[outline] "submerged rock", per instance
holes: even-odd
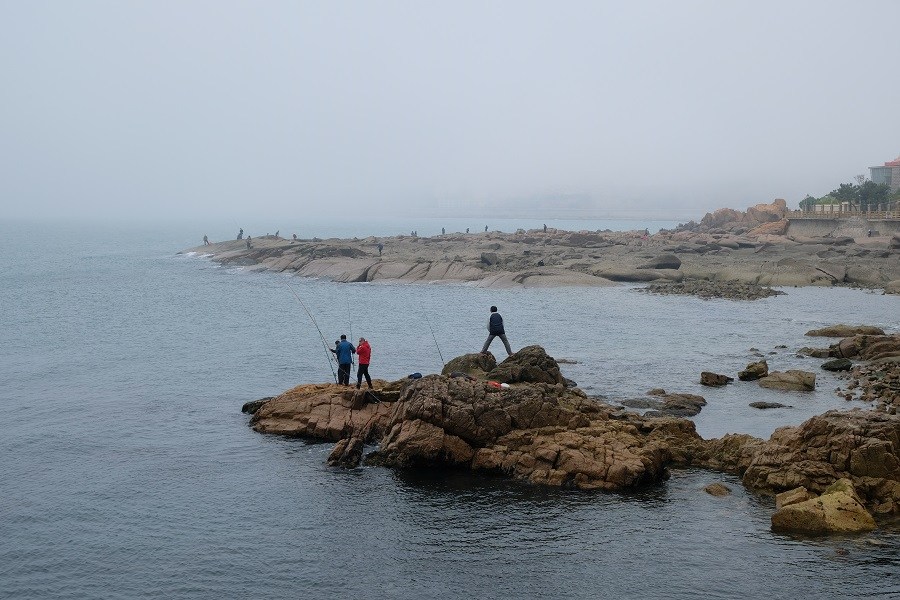
[[[720,497],[727,496],[731,494],[731,489],[725,485],[719,482],[715,482],[715,483],[707,485],[704,489],[705,492],[713,496]]]

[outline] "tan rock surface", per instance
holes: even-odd
[[[820,497],[782,506],[774,513],[771,519],[773,531],[786,531],[811,534],[846,533],[856,533],[874,530],[876,526],[874,519],[860,502],[851,482],[846,479],[842,479],[829,486]]]

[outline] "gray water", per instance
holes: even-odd
[[[651,296],[627,286],[592,289],[486,290],[463,285],[338,284],[221,267],[199,256],[175,255],[207,234],[217,240],[231,224],[205,231],[196,226],[77,226],[0,223],[0,407],[0,598],[347,598],[575,598],[896,597],[900,592],[900,533],[894,525],[862,537],[806,539],[770,533],[771,500],[746,493],[736,478],[706,471],[675,471],[665,484],[623,494],[571,492],[461,473],[393,471],[367,467],[346,471],[324,466],[331,445],[259,435],[249,429],[240,404],[306,382],[332,379],[319,335],[286,286],[287,281],[305,301],[329,341],[344,332],[373,341],[372,375],[389,379],[439,370],[444,359],[481,348],[489,305],[499,305],[514,348],[538,342],[554,357],[578,361],[562,367],[586,392],[614,400],[640,396],[653,387],[702,394],[709,403],[694,422],[706,438],[738,430],[760,436],[828,409],[854,407],[833,393],[840,382],[818,368],[819,360],[796,357],[797,348],[829,342],[802,336],[808,329],[848,320],[897,330],[900,299],[856,290],[788,289],[786,295],[748,303]],[[816,393],[775,393],[744,382],[719,389],[700,388],[701,370],[732,374],[755,358],[752,347],[767,355],[771,369],[805,368],[820,376]],[[391,234],[376,223],[323,223],[306,236]],[[746,406],[751,400],[777,400],[794,408],[760,412]],[[712,498],[702,487],[721,480],[734,490],[730,498]],[[538,225],[507,220],[500,229]],[[621,229],[655,228],[628,221]]]

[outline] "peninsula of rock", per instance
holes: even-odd
[[[209,255],[213,261],[228,265],[330,279],[339,282],[464,282],[483,287],[606,286],[626,282],[655,282],[650,291],[665,293],[688,293],[708,297],[751,299],[768,295],[765,286],[818,286],[851,285],[900,293],[900,235],[846,236],[837,231],[820,237],[794,233],[783,199],[740,212],[725,208],[707,215],[698,223],[689,223],[672,230],[662,230],[651,235],[644,231],[567,231],[552,229],[509,232],[450,233],[429,237],[413,235],[343,239],[286,239],[276,236],[218,242],[183,251]]]

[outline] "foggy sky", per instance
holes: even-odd
[[[35,2],[0,0],[0,216],[198,217],[203,215],[384,214],[399,212],[462,214],[487,208],[514,217],[517,207],[547,206],[544,215],[552,218],[554,202],[585,208],[589,216],[637,215],[694,218],[721,206],[740,208],[782,196],[793,206],[808,193],[818,196],[900,154],[900,1],[737,2],[701,1],[585,2],[281,2],[185,1]]]

